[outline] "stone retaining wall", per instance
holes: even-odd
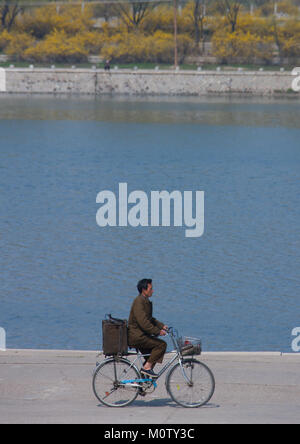
[[[105,94],[152,95],[202,95],[210,93],[242,93],[260,95],[270,95],[280,92],[284,93],[291,92],[293,77],[291,72],[273,72],[261,71],[257,72],[245,71],[226,72],[218,71],[183,71],[139,70],[113,70],[107,73],[103,70],[83,69],[61,69],[11,68],[6,70],[0,69],[0,82],[2,92],[13,93],[52,93]]]

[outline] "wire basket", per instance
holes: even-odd
[[[191,337],[181,337],[177,339],[178,346],[181,354],[183,356],[201,355],[202,349],[202,344],[200,339]]]

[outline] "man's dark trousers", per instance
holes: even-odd
[[[143,354],[150,354],[150,357],[145,357],[146,362],[148,362],[152,364],[153,368],[156,363],[161,363],[163,362],[163,358],[166,351],[167,346],[166,342],[158,338],[146,337],[141,342],[137,344],[135,342],[135,347]]]

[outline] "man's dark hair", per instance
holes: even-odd
[[[148,285],[151,284],[152,284],[152,279],[143,279],[139,281],[137,285],[137,290],[138,288],[139,293],[142,293],[142,290],[146,290],[148,289]]]

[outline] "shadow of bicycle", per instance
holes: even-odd
[[[160,399],[156,398],[157,399],[147,400],[137,400],[131,405],[133,406],[142,407],[140,406],[149,407],[169,407],[176,408],[187,409],[187,407],[184,407],[177,404],[175,402],[168,398],[164,398]],[[213,408],[218,408],[221,406],[213,403],[209,403],[201,407],[199,407],[200,409]]]
[[[127,408],[134,407],[167,407],[183,409],[188,409],[188,408],[181,406],[177,404],[169,398],[156,398],[152,399],[142,399],[136,400]],[[209,403],[199,408],[200,409],[214,408],[218,408],[221,406],[220,405],[213,403]],[[107,407],[101,404],[98,404],[98,407]],[[106,408],[110,408],[112,407],[108,407]]]

